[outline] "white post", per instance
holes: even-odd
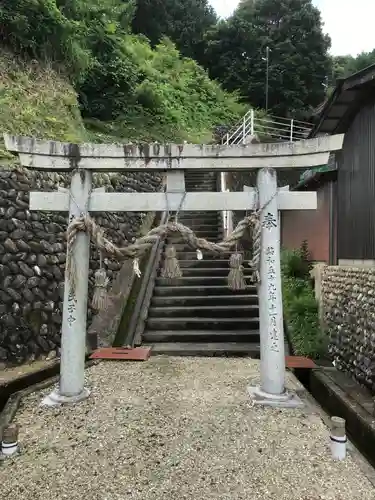
[[[246,135],[246,116],[243,117],[242,130],[242,141],[243,145],[245,143]]]
[[[294,123],[294,119],[291,119],[290,135],[290,142],[293,142],[293,134],[294,130],[293,129]]]
[[[87,309],[88,289],[90,236],[86,233],[79,232],[74,244],[74,256],[77,270],[75,292],[71,292],[71,285],[67,275],[65,279],[62,331],[60,378],[59,390],[52,393],[42,402],[47,405],[54,405],[64,403],[75,403],[88,397],[89,392],[84,386],[85,376],[84,372],[85,366]],[[92,173],[86,169],[72,173],[69,215],[69,221],[88,212],[88,208],[92,185]]]
[[[285,360],[283,316],[280,250],[280,234],[277,189],[277,175],[275,170],[271,168],[264,168],[259,171],[257,180],[260,208],[264,207],[261,214],[261,254],[259,296],[259,311],[261,358],[260,370],[261,380],[260,387],[250,387],[249,391],[255,402],[260,404],[293,407],[300,406],[300,400],[292,394],[285,391]]]
[[[331,444],[331,449],[332,457],[336,460],[344,460],[346,457],[346,448],[347,440],[345,427],[347,422],[342,418],[333,416],[331,419],[331,432],[330,436]]]
[[[254,109],[251,109],[251,123],[250,132],[251,136],[254,136],[254,129],[255,131],[254,122]]]
[[[221,212],[223,227],[223,234],[225,238],[227,236],[228,226],[227,215],[227,211],[223,211]],[[227,191],[226,186],[226,173],[221,171],[220,176],[220,192],[225,192]]]

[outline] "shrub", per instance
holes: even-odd
[[[320,326],[319,319],[319,307],[315,297],[310,276],[310,271],[312,267],[306,243],[300,249],[292,251],[282,251],[282,258],[283,301],[284,315],[293,349],[296,355],[301,355],[310,357],[316,359],[324,356],[326,349],[326,345],[325,338]]]
[[[93,62],[91,54],[85,39],[85,31],[83,23],[78,20],[67,18],[59,8],[56,0],[8,0],[0,4],[0,31],[2,42],[17,53],[41,60],[52,60],[56,63],[63,65],[71,75],[77,76],[86,70]]]

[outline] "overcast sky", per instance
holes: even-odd
[[[375,47],[375,40],[373,23],[375,18],[375,0],[340,0],[313,0],[313,3],[321,9],[325,31],[330,34],[332,41],[332,47],[331,52],[335,55],[340,55],[349,54],[356,55],[363,51],[372,51]],[[238,3],[238,0],[209,0],[221,17],[227,17],[232,13]]]

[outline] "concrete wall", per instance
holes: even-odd
[[[361,384],[375,392],[375,269],[368,267],[326,266],[323,271],[321,288],[322,309],[324,326],[330,338],[329,353],[337,368],[349,374]]]
[[[0,365],[17,364],[57,351],[60,345],[60,333],[62,314],[62,304],[65,263],[65,233],[67,226],[67,214],[34,212],[28,211],[30,190],[43,191],[54,191],[59,186],[69,186],[70,181],[67,175],[30,171],[24,169],[3,167],[0,171]],[[161,179],[157,174],[152,173],[126,174],[94,174],[94,187],[105,186],[108,192],[126,192],[155,191],[160,189]],[[121,213],[111,214],[96,214],[95,219],[106,231],[107,236],[118,245],[124,245],[135,237],[146,214]],[[93,275],[99,264],[97,252],[92,248],[90,266],[89,300],[92,293]],[[108,278],[114,278],[122,264],[114,261],[106,261]],[[93,316],[93,312],[89,307],[88,314],[89,323]]]
[[[298,211],[283,211],[281,219],[281,241],[282,247],[292,250],[300,247],[305,239],[308,243],[308,247],[311,254],[311,258],[315,261],[328,263],[330,251],[329,243],[330,235],[329,210],[330,204],[330,186],[328,182],[317,189],[317,211],[302,210]]]

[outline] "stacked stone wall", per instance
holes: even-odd
[[[323,272],[321,293],[324,326],[329,336],[329,353],[337,369],[344,371],[364,386],[375,392],[375,268],[353,268],[341,266],[326,266]]]
[[[41,191],[56,191],[58,186],[69,187],[70,182],[69,175],[52,173],[37,172],[19,168],[9,168],[2,166],[0,172],[0,366],[12,364],[20,364],[33,359],[58,352],[60,345],[65,262],[66,258],[66,243],[67,213],[53,213],[29,212],[29,194],[30,190]],[[123,174],[94,174],[94,187],[104,186],[107,192],[148,192],[159,191],[161,184],[161,177],[152,173]],[[95,215],[96,222],[105,228],[107,236],[120,246],[136,237],[146,214],[134,213],[104,213]],[[99,255],[92,247],[90,265],[89,299],[91,298],[93,285],[93,275],[99,264]],[[115,261],[105,260],[109,278],[113,278],[121,267],[121,263]],[[88,313],[88,322],[92,320],[93,312],[89,306]]]

